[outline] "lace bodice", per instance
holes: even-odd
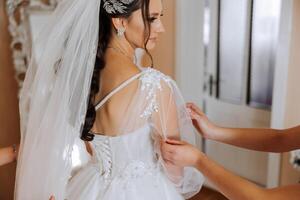
[[[155,154],[152,137],[150,123],[144,126],[131,133],[124,135],[112,137],[100,135],[96,135],[94,139],[91,143],[93,148],[92,164],[104,178],[107,183],[108,183],[114,179],[117,178],[123,181],[123,186],[127,185],[131,179],[136,179],[145,175],[146,174],[151,174],[156,175],[155,170],[158,170],[159,168],[157,157]]]

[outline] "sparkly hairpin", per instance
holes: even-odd
[[[122,14],[126,12],[126,7],[127,9],[126,5],[127,6],[133,2],[135,0],[104,0],[103,8],[105,9],[107,13],[112,14],[120,13]]]

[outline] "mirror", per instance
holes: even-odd
[[[9,26],[8,29],[10,33],[12,38],[10,46],[12,52],[13,58],[13,62],[15,70],[15,78],[17,81],[19,88],[19,92],[22,86],[27,68],[30,60],[31,54],[31,50],[34,45],[34,41],[44,23],[56,7],[59,0],[17,0],[6,0],[6,10],[9,22]]]

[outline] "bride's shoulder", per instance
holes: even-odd
[[[151,86],[162,87],[162,85],[166,85],[165,84],[169,86],[174,83],[174,80],[169,76],[159,71],[159,70],[148,67],[142,69],[142,74],[140,78],[141,81],[143,85],[148,86],[146,85]]]
[[[146,118],[150,116],[154,113],[158,113],[162,111],[163,110],[159,108],[167,105],[170,103],[171,98],[173,98],[173,93],[178,91],[176,85],[175,81],[169,76],[163,73],[156,69],[150,68],[144,68],[140,77],[141,84],[140,85],[141,91],[143,95],[140,95],[144,98],[140,98],[147,104],[145,104],[146,106],[143,113],[140,117],[146,117]]]

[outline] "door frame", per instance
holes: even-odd
[[[182,93],[184,97],[187,102],[195,102],[198,106],[203,104],[203,83],[204,57],[203,34],[203,22],[204,18],[203,14],[204,6],[204,1],[194,0],[175,0],[176,6],[176,24],[175,28],[176,34],[175,43],[175,78]],[[196,144],[199,149],[202,149],[202,138],[197,136],[196,140]],[[193,24],[194,20],[192,19],[197,19],[199,25]]]
[[[176,0],[176,55],[175,76],[179,86],[187,100],[195,102],[199,105],[202,105],[204,97],[203,89],[204,81],[204,46],[202,37],[203,35],[203,22],[204,1],[194,0]],[[290,46],[291,46],[291,35],[293,16],[293,10],[294,0],[284,0],[282,2],[279,37],[279,41],[277,51],[275,71],[273,95],[273,103],[271,113],[271,128],[281,129],[285,128],[285,106],[287,90],[288,74]],[[267,188],[279,186],[280,180],[281,154],[273,153],[268,153],[268,161]],[[191,19],[198,19],[200,27],[190,23],[187,24],[187,20],[191,22]],[[199,139],[197,144],[200,149],[202,143]],[[193,80],[193,85],[191,85],[191,80]],[[190,31],[191,27],[193,31]]]
[[[285,125],[286,98],[288,82],[288,76],[290,55],[291,39],[293,16],[293,10],[294,0],[283,0],[281,10],[280,29],[278,39],[278,44],[276,60],[275,74],[274,79],[273,100],[271,116],[271,128],[280,129],[286,128]],[[280,185],[281,163],[281,154],[275,153],[269,153],[268,162],[267,187],[275,187]]]

